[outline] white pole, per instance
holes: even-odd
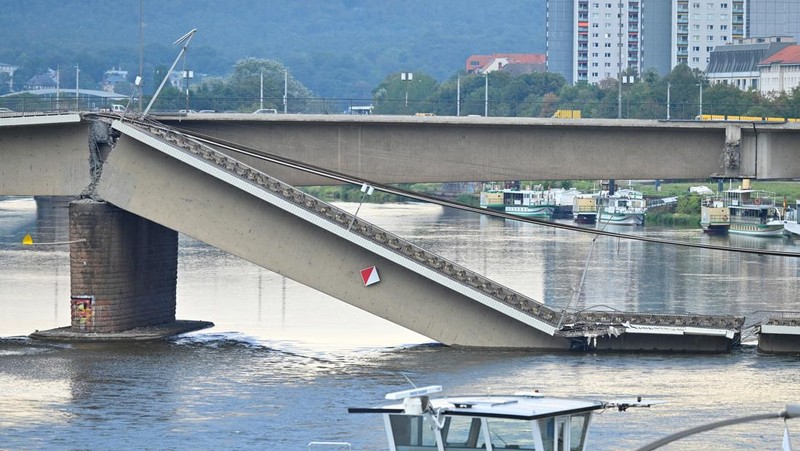
[[[79,101],[79,64],[76,64],[76,110],[80,110]]]
[[[264,108],[263,101],[263,93],[264,95],[263,88],[263,69],[260,74],[260,105],[259,109],[263,109]]]
[[[618,3],[619,9],[618,18],[619,22],[618,29],[618,118],[622,118],[622,47],[623,49],[622,38],[623,23],[622,14],[622,2]]]
[[[457,116],[460,116],[460,76],[458,76],[457,79]]]
[[[700,94],[699,99],[700,103],[699,108],[699,113],[701,117],[703,114],[703,85],[701,81],[700,86]]]
[[[670,120],[670,95],[671,83],[668,82],[667,91],[667,106],[666,104],[667,112],[667,120]]]
[[[485,73],[485,109],[484,116],[488,118],[488,73]]]
[[[175,45],[182,43],[184,44],[181,50],[156,91],[150,101],[142,115],[146,116],[153,104],[156,100],[161,90],[166,83],[181,57],[187,50],[187,48],[191,40],[197,31],[196,29],[193,29],[172,44]]]
[[[288,104],[288,71],[284,69],[284,94],[283,98],[284,114],[288,113],[287,112]]]
[[[57,83],[56,92],[56,110],[60,112],[60,65],[57,66],[56,79],[56,85]]]

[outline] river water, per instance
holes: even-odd
[[[347,441],[357,450],[386,450],[382,421],[378,416],[348,414],[346,408],[380,405],[386,393],[410,388],[405,376],[418,385],[443,385],[447,394],[505,393],[535,388],[547,394],[608,400],[641,396],[667,401],[652,408],[603,413],[594,417],[589,449],[606,450],[632,449],[669,434],[710,421],[781,410],[789,402],[800,402],[800,357],[761,355],[751,344],[724,355],[606,354],[550,353],[449,348],[189,238],[180,236],[178,287],[178,319],[212,320],[216,327],[162,342],[126,344],[52,344],[27,339],[29,332],[69,325],[69,257],[67,245],[20,246],[23,235],[30,232],[39,243],[68,240],[64,207],[39,212],[31,198],[0,198],[0,449],[306,449],[310,441]],[[751,315],[758,310],[797,310],[799,259],[740,254],[599,237],[592,246],[593,236],[417,204],[363,205],[358,215],[504,284],[555,307],[583,308],[598,305],[633,311]],[[675,443],[666,449],[779,449],[784,423],[774,420],[721,429]],[[674,240],[800,251],[800,246],[784,238],[708,237],[698,229],[675,231],[647,227],[636,232]],[[585,270],[585,280],[577,300],[570,301]],[[357,205],[342,205],[354,212]]]

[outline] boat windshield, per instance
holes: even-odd
[[[468,416],[446,416],[439,431],[444,450],[475,451],[487,449],[486,443],[490,442],[493,450],[579,451],[584,449],[589,424],[590,412],[585,413],[531,420],[506,419],[502,418],[483,418]],[[391,414],[389,420],[394,447],[398,451],[419,451],[438,450],[436,429],[426,415]]]

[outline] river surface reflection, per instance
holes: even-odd
[[[346,407],[379,405],[385,393],[408,388],[404,373],[418,385],[441,384],[447,393],[498,393],[537,388],[549,394],[610,399],[642,395],[667,400],[665,405],[625,413],[607,412],[596,417],[590,438],[591,449],[613,450],[634,448],[673,432],[710,421],[781,409],[787,402],[800,402],[799,356],[760,356],[751,345],[724,355],[589,354],[470,350],[438,346],[428,339],[185,236],[179,237],[178,318],[214,321],[214,328],[164,342],[141,344],[49,344],[26,339],[31,331],[69,324],[69,253],[65,245],[21,247],[22,236],[30,232],[38,243],[68,240],[63,205],[37,209],[30,198],[0,198],[0,427],[1,449],[122,449],[305,449],[312,440],[349,441],[355,449],[385,449],[381,419],[371,415],[347,415]],[[731,253],[599,237],[592,248],[592,235],[491,218],[422,204],[363,205],[359,216],[558,309],[569,303],[586,267],[585,281],[571,307],[584,308],[599,305],[630,311],[720,313],[750,316],[756,310],[797,310],[798,259]],[[769,420],[702,434],[667,449],[779,449],[784,424]],[[800,250],[795,243],[783,238],[708,237],[698,229],[677,231],[647,228],[635,232],[671,239],[746,247]]]

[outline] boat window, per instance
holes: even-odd
[[[583,449],[589,422],[589,413],[583,413],[585,414],[572,415],[570,419],[570,451],[579,451]]]
[[[484,450],[486,441],[483,437],[480,418],[461,417],[456,416],[452,417],[447,417],[445,424],[442,430],[442,437],[445,446],[445,450]]]
[[[430,424],[426,424],[423,416],[411,415],[389,415],[393,440],[398,451],[418,451],[430,449],[433,450],[437,449],[436,439],[434,431]]]
[[[527,421],[513,420],[492,418],[488,420],[489,433],[491,436],[491,442],[494,450],[505,450],[512,449],[535,450],[534,436],[531,423]]]
[[[544,445],[544,449],[548,451],[552,450],[555,443],[556,433],[555,418],[546,418],[539,420],[539,430],[542,431],[542,444]]]

